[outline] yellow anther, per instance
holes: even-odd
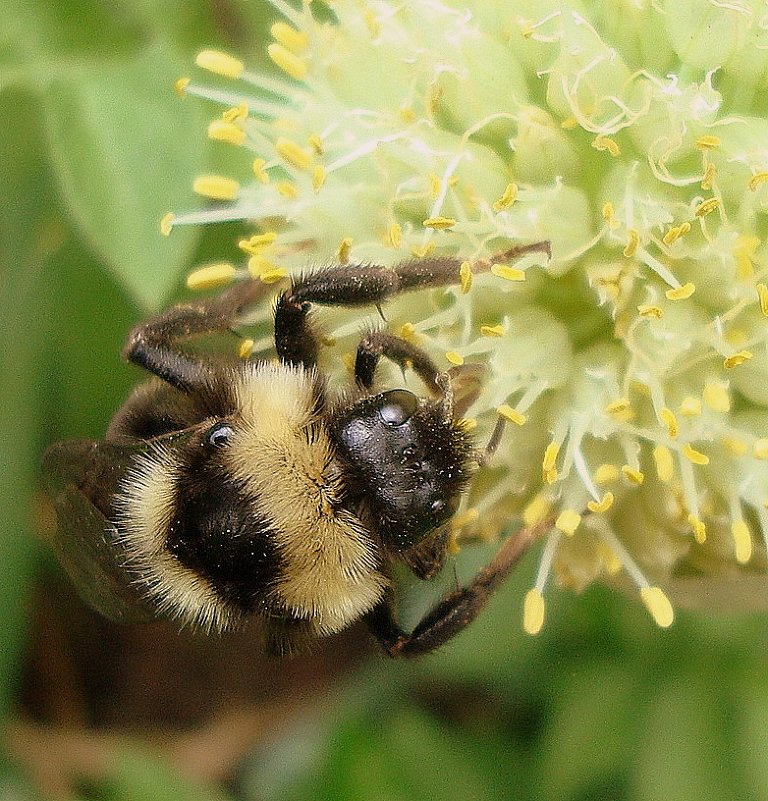
[[[247,265],[248,272],[252,278],[259,279],[265,273],[276,269],[275,265],[257,252],[249,258]]]
[[[428,218],[422,221],[422,225],[426,228],[429,228],[437,230],[444,230],[449,229],[456,225],[457,219],[439,216],[437,217]]]
[[[470,290],[472,284],[473,276],[470,261],[463,261],[460,266],[460,272],[459,270],[461,290],[462,294],[467,294]]]
[[[702,151],[710,150],[719,147],[721,143],[721,139],[715,135],[708,134],[700,137],[695,141],[695,147]]]
[[[671,227],[663,236],[662,240],[665,244],[670,245],[678,239],[690,231],[691,227],[689,222],[685,221],[679,225]]]
[[[491,265],[491,273],[508,281],[519,282],[526,280],[526,272],[518,268],[511,267],[507,265],[495,263]]]
[[[768,316],[768,287],[767,285],[759,282],[756,286],[761,312],[764,316]]]
[[[613,493],[609,491],[605,493],[599,502],[592,500],[587,502],[587,508],[594,513],[602,513],[608,510],[613,505],[614,499]]]
[[[239,193],[240,185],[237,181],[223,176],[215,175],[207,175],[196,178],[193,183],[193,191],[200,195],[214,200],[231,201],[236,199]]]
[[[693,530],[695,541],[699,544],[706,542],[707,536],[706,526],[704,522],[693,514],[689,514],[687,519]]]
[[[229,263],[224,262],[222,263],[212,264],[194,271],[187,278],[186,283],[187,287],[193,290],[197,290],[208,289],[223,286],[229,284],[234,278],[236,274],[235,267]]]
[[[751,235],[738,235],[733,246],[733,253],[737,268],[737,276],[741,279],[751,279],[755,272],[754,268],[753,259],[757,249],[761,245],[761,240],[757,236]]]
[[[596,551],[603,564],[606,573],[611,576],[617,575],[621,571],[623,566],[619,558],[611,547],[603,541],[596,542]]]
[[[642,485],[645,477],[643,472],[626,464],[621,467],[621,472],[627,480],[636,485]]]
[[[612,156],[617,157],[621,153],[619,145],[612,139],[606,136],[599,134],[592,141],[592,147],[599,151],[608,151]]]
[[[432,198],[438,197],[442,189],[442,182],[439,176],[431,172],[428,176],[429,186],[429,193]]]
[[[289,164],[299,169],[306,169],[312,164],[312,154],[291,140],[281,137],[275,141],[275,150],[282,159]]]
[[[616,481],[619,476],[619,470],[615,465],[608,463],[603,463],[594,471],[594,479],[597,484],[602,485]]]
[[[674,460],[671,452],[666,446],[659,444],[652,451],[657,475],[660,481],[667,483],[671,481],[674,477]]]
[[[277,238],[276,232],[266,232],[261,234],[255,234],[247,239],[242,239],[238,241],[238,246],[241,250],[250,255],[258,255],[266,248],[274,244]]]
[[[297,186],[291,182],[286,180],[284,181],[279,181],[275,183],[275,187],[279,194],[287,199],[292,200],[297,198],[299,193]]]
[[[632,409],[630,400],[626,397],[621,397],[611,402],[605,406],[604,411],[613,416],[622,416]]]
[[[215,74],[234,79],[239,78],[244,70],[244,66],[243,62],[225,53],[215,50],[202,50],[196,57],[195,62],[198,66]]]
[[[416,329],[414,325],[410,322],[406,322],[401,326],[399,334],[401,338],[407,341],[412,341],[414,338],[416,333]]]
[[[311,134],[308,138],[308,143],[313,152],[317,156],[321,156],[324,152],[324,147],[322,139],[319,134]]]
[[[381,34],[381,25],[376,15],[372,9],[366,8],[364,12],[363,16],[369,35],[372,39],[376,39]]]
[[[759,172],[751,177],[748,183],[749,189],[752,191],[756,191],[762,183],[768,182],[768,172]]]
[[[287,277],[289,274],[287,270],[283,268],[276,268],[274,269],[265,271],[259,275],[259,280],[264,284],[272,284],[278,282]]]
[[[468,432],[473,430],[477,427],[478,423],[477,418],[461,418],[458,422],[459,426],[465,431]]]
[[[249,112],[249,108],[247,102],[244,101],[239,104],[226,110],[222,114],[222,119],[226,122],[236,123],[237,122],[243,122],[248,118]]]
[[[759,460],[768,460],[768,438],[758,438],[753,444],[753,457]]]
[[[699,416],[702,411],[702,403],[699,398],[692,396],[686,396],[680,404],[679,409],[680,414],[687,417]]]
[[[342,264],[346,264],[349,260],[349,258],[353,241],[352,237],[343,237],[337,249],[336,256],[337,260]]]
[[[506,333],[506,329],[503,325],[500,324],[496,325],[480,325],[480,331],[481,335],[486,337],[497,338],[503,337]]]
[[[241,359],[248,359],[252,355],[254,343],[254,339],[247,338],[242,340],[239,346],[238,350],[238,354]]]
[[[719,198],[712,197],[703,201],[694,209],[694,216],[701,218],[706,216],[716,209],[720,204]]]
[[[402,242],[402,226],[396,222],[390,224],[388,231],[388,240],[390,245],[394,248],[399,248]]]
[[[694,464],[702,466],[709,464],[709,457],[703,453],[694,449],[690,443],[686,443],[681,450],[682,454],[690,461]]]
[[[732,369],[753,358],[752,352],[746,350],[742,350],[724,359],[723,364],[725,369]]]
[[[252,170],[256,179],[263,184],[268,184],[270,180],[268,172],[265,168],[266,162],[263,158],[255,158],[252,163]]]
[[[555,442],[550,442],[545,449],[542,465],[543,480],[548,484],[553,484],[557,478],[558,473],[555,465],[560,449],[560,444]]]
[[[236,124],[222,120],[214,120],[209,124],[207,132],[209,139],[216,141],[221,141],[238,146],[244,142],[246,135],[245,130]]]
[[[648,611],[651,615],[658,626],[662,628],[668,628],[673,623],[674,617],[674,612],[671,604],[668,598],[661,588],[653,586],[640,588],[640,596],[643,603]]]
[[[526,20],[520,20],[520,31],[522,36],[526,39],[530,39],[535,31],[535,27],[530,21]],[[569,120],[565,120],[563,124],[564,125]],[[573,119],[575,123],[575,118],[568,118]]]
[[[453,527],[449,530],[446,542],[446,550],[448,554],[454,556],[461,552],[461,547],[458,541],[457,530]]]
[[[522,515],[523,522],[527,527],[544,520],[551,510],[551,502],[543,493],[539,493],[530,500],[523,510]]]
[[[558,516],[555,521],[555,527],[568,536],[572,536],[580,524],[582,517],[575,509],[565,509]]]
[[[273,38],[287,49],[295,53],[299,53],[306,49],[309,42],[306,33],[297,30],[291,26],[283,22],[277,22],[271,26],[270,32]]]
[[[464,364],[464,358],[456,351],[447,351],[445,354],[445,358],[453,365],[459,366]]]
[[[640,241],[639,232],[635,229],[628,229],[627,233],[628,239],[627,244],[623,251],[623,255],[628,258],[632,257],[636,254]]]
[[[463,511],[458,512],[451,520],[451,527],[455,530],[459,530],[477,521],[480,516],[478,509],[471,507]]]
[[[163,236],[169,236],[171,233],[175,219],[175,215],[173,212],[169,212],[162,217],[160,221],[160,231]]]
[[[730,399],[728,389],[726,384],[719,382],[706,383],[702,392],[702,396],[705,404],[712,410],[717,412],[726,413],[730,411]]]
[[[748,450],[748,446],[746,442],[738,438],[731,436],[722,438],[721,442],[732,457],[739,457],[745,455]]]
[[[186,77],[182,77],[177,80],[174,84],[174,91],[182,98],[186,96],[186,90],[190,82],[190,78]]]
[[[736,561],[740,564],[746,564],[750,560],[752,553],[752,541],[750,532],[748,527],[743,519],[737,519],[732,522],[731,527],[731,531],[735,548],[735,555]]]
[[[578,121],[575,117],[571,116],[562,120],[561,124],[561,128],[565,130],[572,130],[578,127]]]
[[[312,171],[311,183],[314,191],[318,192],[322,187],[326,181],[327,175],[324,165],[316,165]]]
[[[421,247],[416,246],[411,248],[411,255],[418,259],[426,258],[429,255],[434,252],[436,246],[434,241],[429,241],[425,246]]]
[[[524,425],[527,420],[527,417],[507,404],[503,404],[496,408],[497,414],[507,420],[520,426]]]
[[[273,62],[288,75],[296,80],[302,81],[308,73],[308,66],[306,61],[278,42],[274,42],[268,45],[267,50],[268,55]]]
[[[605,220],[610,221],[615,216],[615,211],[613,203],[607,200],[603,205],[602,210],[602,215]]]
[[[673,411],[666,407],[664,407],[660,410],[659,415],[660,421],[666,426],[669,437],[673,439],[677,438],[679,431],[678,423]]]
[[[530,635],[537,635],[541,630],[545,620],[545,601],[543,595],[538,589],[534,588],[527,592],[524,600],[523,621],[523,627],[525,632]]]
[[[715,164],[710,162],[706,166],[700,185],[701,189],[707,191],[711,191],[714,181],[716,173],[716,168]]]
[[[667,299],[675,301],[690,298],[694,293],[696,288],[694,284],[689,282],[682,286],[670,289],[665,292]]]
[[[518,192],[518,185],[512,182],[506,185],[506,187],[501,197],[497,200],[493,202],[492,207],[494,211],[499,212],[508,208],[511,207],[517,198]]]
[[[662,319],[664,312],[660,307],[650,304],[642,304],[637,306],[638,313],[644,317],[655,319]]]

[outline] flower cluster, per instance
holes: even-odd
[[[670,625],[676,577],[693,574],[719,576],[764,569],[763,545],[768,538],[768,250],[764,244],[768,203],[768,11],[755,0],[611,0],[455,0],[337,0],[294,7],[281,0],[269,0],[278,14],[266,52],[279,70],[256,74],[231,55],[205,50],[196,59],[205,81],[180,80],[178,91],[206,98],[221,107],[208,130],[209,137],[250,151],[253,173],[241,180],[219,174],[197,177],[193,189],[213,202],[204,210],[165,217],[164,232],[177,225],[237,219],[253,221],[256,233],[240,242],[244,263],[208,265],[190,276],[191,287],[225,283],[248,273],[268,283],[315,263],[354,261],[389,264],[432,253],[450,254],[463,262],[454,287],[405,295],[386,307],[389,328],[427,348],[441,367],[483,364],[482,390],[466,414],[482,442],[501,414],[511,422],[491,465],[480,474],[455,522],[457,539],[496,536],[515,519],[530,523],[550,514],[556,522],[544,543],[535,585],[525,598],[524,629],[535,634],[544,623],[544,588],[551,579],[578,590],[596,579],[631,581],[659,626]],[[328,370],[346,371],[360,320],[328,311]],[[514,244],[549,241],[552,259],[538,251],[483,272],[472,269]],[[268,348],[266,339],[242,343],[243,356]]]

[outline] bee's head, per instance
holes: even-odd
[[[456,510],[470,474],[469,466],[473,445],[466,431],[451,418],[450,402],[425,400],[406,390],[391,390],[356,402],[337,416],[333,434],[340,452],[350,467],[353,481],[359,485],[385,544],[400,553],[417,544],[449,518]]]

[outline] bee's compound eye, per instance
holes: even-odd
[[[418,401],[417,397],[411,392],[404,390],[392,390],[382,394],[380,398],[380,404],[378,412],[384,423],[391,426],[399,426],[407,422],[417,409]]]
[[[224,447],[228,445],[233,434],[233,429],[227,424],[220,423],[213,426],[209,431],[207,435],[207,443],[215,447]]]

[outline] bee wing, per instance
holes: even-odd
[[[50,447],[44,456],[43,467],[48,487],[58,515],[58,526],[51,543],[60,563],[86,602],[110,620],[124,622],[140,622],[156,617],[150,604],[144,597],[130,569],[126,566],[123,552],[118,540],[116,527],[112,521],[114,496],[122,479],[136,456],[144,450],[143,446],[121,446],[108,443],[82,440],[58,443]]]

